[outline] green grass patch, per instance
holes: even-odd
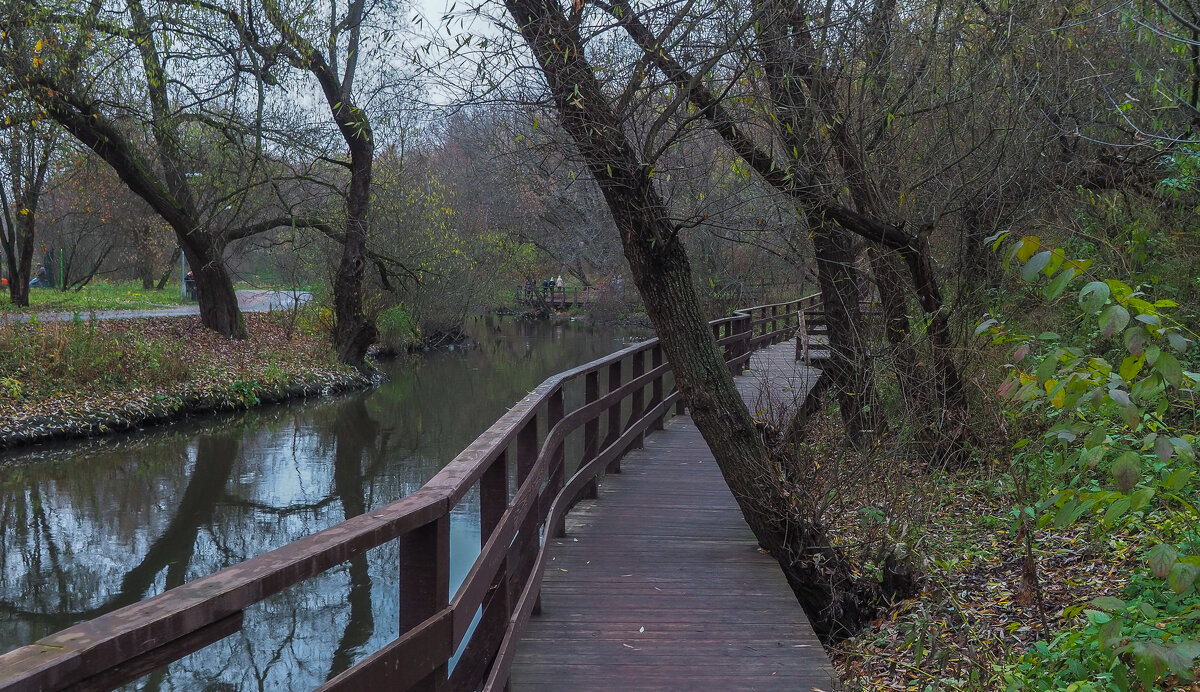
[[[93,282],[78,290],[70,289],[66,291],[49,288],[30,287],[30,304],[29,308],[13,306],[7,288],[0,294],[0,313],[57,312],[76,312],[85,313],[93,311],[158,309],[178,306],[184,304],[180,296],[178,284],[168,284],[162,291],[142,289],[140,282]]]

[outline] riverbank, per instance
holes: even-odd
[[[245,314],[250,338],[233,342],[201,326],[198,316],[147,319],[77,320],[61,323],[0,323],[0,450],[60,439],[88,437],[172,422],[192,415],[240,409],[301,397],[324,395],[371,386],[371,379],[336,361],[326,342],[308,325],[283,313]]]

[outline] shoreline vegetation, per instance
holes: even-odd
[[[238,342],[203,328],[197,316],[97,320],[78,317],[74,321],[0,324],[0,451],[58,440],[97,436],[179,421],[189,416],[242,409],[299,398],[328,395],[372,386],[376,379],[338,362],[307,311],[297,314],[281,313],[245,314],[251,338]]]
[[[91,438],[178,422],[193,416],[248,409],[303,398],[328,396],[378,385],[380,376],[362,372],[338,362],[323,334],[328,313],[315,306],[304,310],[244,314],[250,334],[248,340],[230,340],[202,327],[198,315],[96,319],[77,313],[72,321],[7,321],[0,314],[0,452],[56,441]],[[471,340],[464,330],[426,335],[400,310],[380,316],[381,338],[370,354],[375,359],[389,359],[448,346],[461,347]],[[554,315],[557,320],[591,319],[586,315]],[[515,314],[514,319],[531,319],[531,315]]]

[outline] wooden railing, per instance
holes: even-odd
[[[400,636],[317,689],[363,689],[375,683],[392,690],[504,690],[517,644],[528,618],[537,610],[548,537],[562,535],[566,513],[581,499],[596,496],[598,477],[619,470],[621,458],[683,407],[658,341],[652,339],[544,380],[413,495],[203,578],[49,636],[0,657],[0,690],[113,689],[240,630],[243,609],[390,541],[399,542]],[[803,312],[816,306],[816,295],[791,302],[747,308],[710,324],[733,372],[743,371],[753,350],[793,337]],[[482,550],[455,593],[450,593],[450,513],[473,489],[478,489]],[[565,390],[582,382],[583,404],[567,411]],[[582,429],[582,449],[572,456],[569,479],[566,440]],[[451,672],[449,662],[470,633],[469,641]]]
[[[543,289],[537,286],[533,287],[519,285],[516,289],[515,295],[518,302],[533,305],[543,304],[552,305],[570,305],[591,303],[597,301],[604,291],[595,287],[573,288],[560,288],[554,287]]]

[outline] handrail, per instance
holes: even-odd
[[[402,499],[151,598],[66,629],[0,656],[0,691],[57,690],[78,685],[90,689],[113,689],[240,630],[243,609],[392,540],[400,542],[400,637],[317,689],[361,688],[375,680],[398,690],[501,690],[506,684],[515,646],[530,615],[536,612],[548,538],[561,533],[566,513],[581,499],[594,496],[599,475],[619,471],[620,459],[674,411],[683,412],[678,389],[664,390],[669,368],[657,337],[547,378],[494,423],[417,491]],[[818,297],[808,296],[795,301],[750,307],[709,324],[734,373],[743,371],[753,350],[791,338]],[[475,487],[479,488],[482,550],[455,593],[449,594],[450,512]],[[582,428],[584,447],[572,476],[566,480],[565,440]],[[564,387],[583,379],[585,404],[566,411]],[[465,651],[452,673],[447,665],[470,632]],[[515,464],[517,489],[509,494],[509,470]],[[622,421],[623,402],[631,401],[629,420]],[[607,391],[600,393],[602,372],[608,371]],[[608,425],[603,442],[600,438],[602,417]],[[482,608],[482,616],[472,633],[471,623]]]

